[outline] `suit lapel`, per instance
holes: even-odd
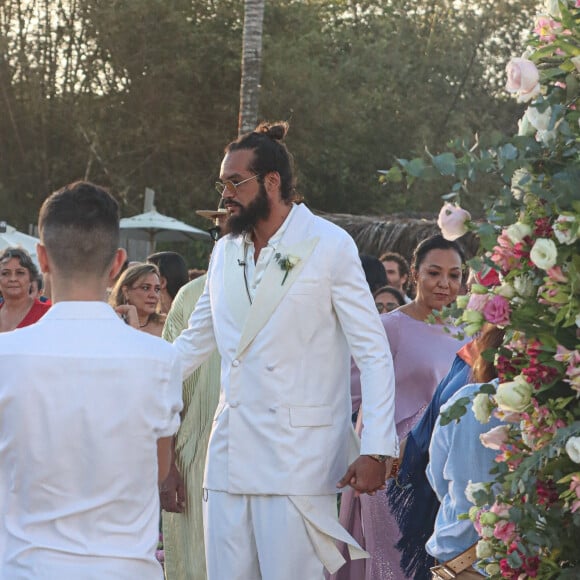
[[[290,257],[295,259],[295,265],[289,270],[286,278],[283,283],[286,272],[280,265],[277,259],[273,257],[266,269],[256,293],[255,298],[247,317],[236,355],[239,356],[249,345],[271,316],[273,312],[297,279],[305,264],[320,239],[316,237],[298,243],[288,248],[280,244],[275,252],[283,257]]]
[[[244,253],[244,245],[242,236],[237,238],[226,239],[224,251],[224,290],[229,309],[232,314],[238,328],[244,328],[250,309],[250,304],[244,280],[244,267],[240,265],[240,261],[244,262],[245,258]]]

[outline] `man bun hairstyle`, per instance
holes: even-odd
[[[293,157],[288,150],[284,141],[290,126],[285,120],[272,123],[263,122],[258,125],[255,130],[242,135],[226,146],[225,153],[241,150],[250,150],[254,153],[249,170],[257,174],[259,183],[263,183],[264,177],[271,172],[277,172],[280,176],[280,190],[281,198],[287,203],[300,200],[295,190],[294,165]]]
[[[258,133],[262,133],[276,141],[283,141],[289,129],[289,124],[284,121],[280,121],[273,124],[267,122],[263,122],[258,125],[254,131],[254,132]]]

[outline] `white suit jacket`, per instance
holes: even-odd
[[[244,253],[243,237],[227,236],[217,243],[211,259],[205,291],[190,319],[189,326],[174,343],[181,355],[185,378],[217,347],[221,356],[221,394],[210,439],[204,485],[208,489],[247,494],[313,495],[336,493],[336,485],[354,456],[350,395],[350,352],[360,368],[365,424],[360,453],[398,455],[398,446],[394,424],[394,375],[388,341],[364,276],[355,244],[345,231],[310,212],[304,205],[299,205],[276,250],[282,257],[291,256],[299,259],[282,284],[285,272],[274,258],[269,263],[251,305],[246,292],[243,267]]]

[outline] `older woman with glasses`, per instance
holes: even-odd
[[[125,305],[133,306],[136,312],[137,318],[136,327],[140,330],[161,338],[166,315],[159,314],[159,309],[161,286],[159,271],[155,264],[138,264],[128,268],[118,280],[110,296],[109,303],[115,308]]]
[[[0,256],[0,291],[4,300],[0,303],[0,332],[5,332],[30,325],[38,321],[50,308],[50,304],[43,303],[31,295],[32,284],[39,276],[38,270],[30,256],[24,249],[17,247],[12,247],[4,250]]]

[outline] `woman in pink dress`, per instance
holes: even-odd
[[[421,242],[415,250],[412,266],[412,275],[416,288],[416,297],[412,302],[381,316],[389,341],[393,357],[396,393],[395,398],[395,416],[398,435],[401,441],[419,419],[429,403],[438,384],[448,371],[457,352],[466,341],[459,341],[446,331],[443,321],[439,320],[434,324],[427,321],[430,316],[455,300],[462,284],[464,260],[463,253],[459,245],[436,235]],[[343,496],[341,507],[341,521],[354,536],[363,541],[363,546],[371,555],[370,559],[347,563],[333,576],[333,580],[402,580],[407,578],[400,568],[400,554],[395,547],[399,537],[398,526],[389,508],[386,491],[377,492],[374,496],[360,496],[360,524],[363,530],[357,530],[356,498],[350,489]],[[356,430],[361,430],[360,418]]]

